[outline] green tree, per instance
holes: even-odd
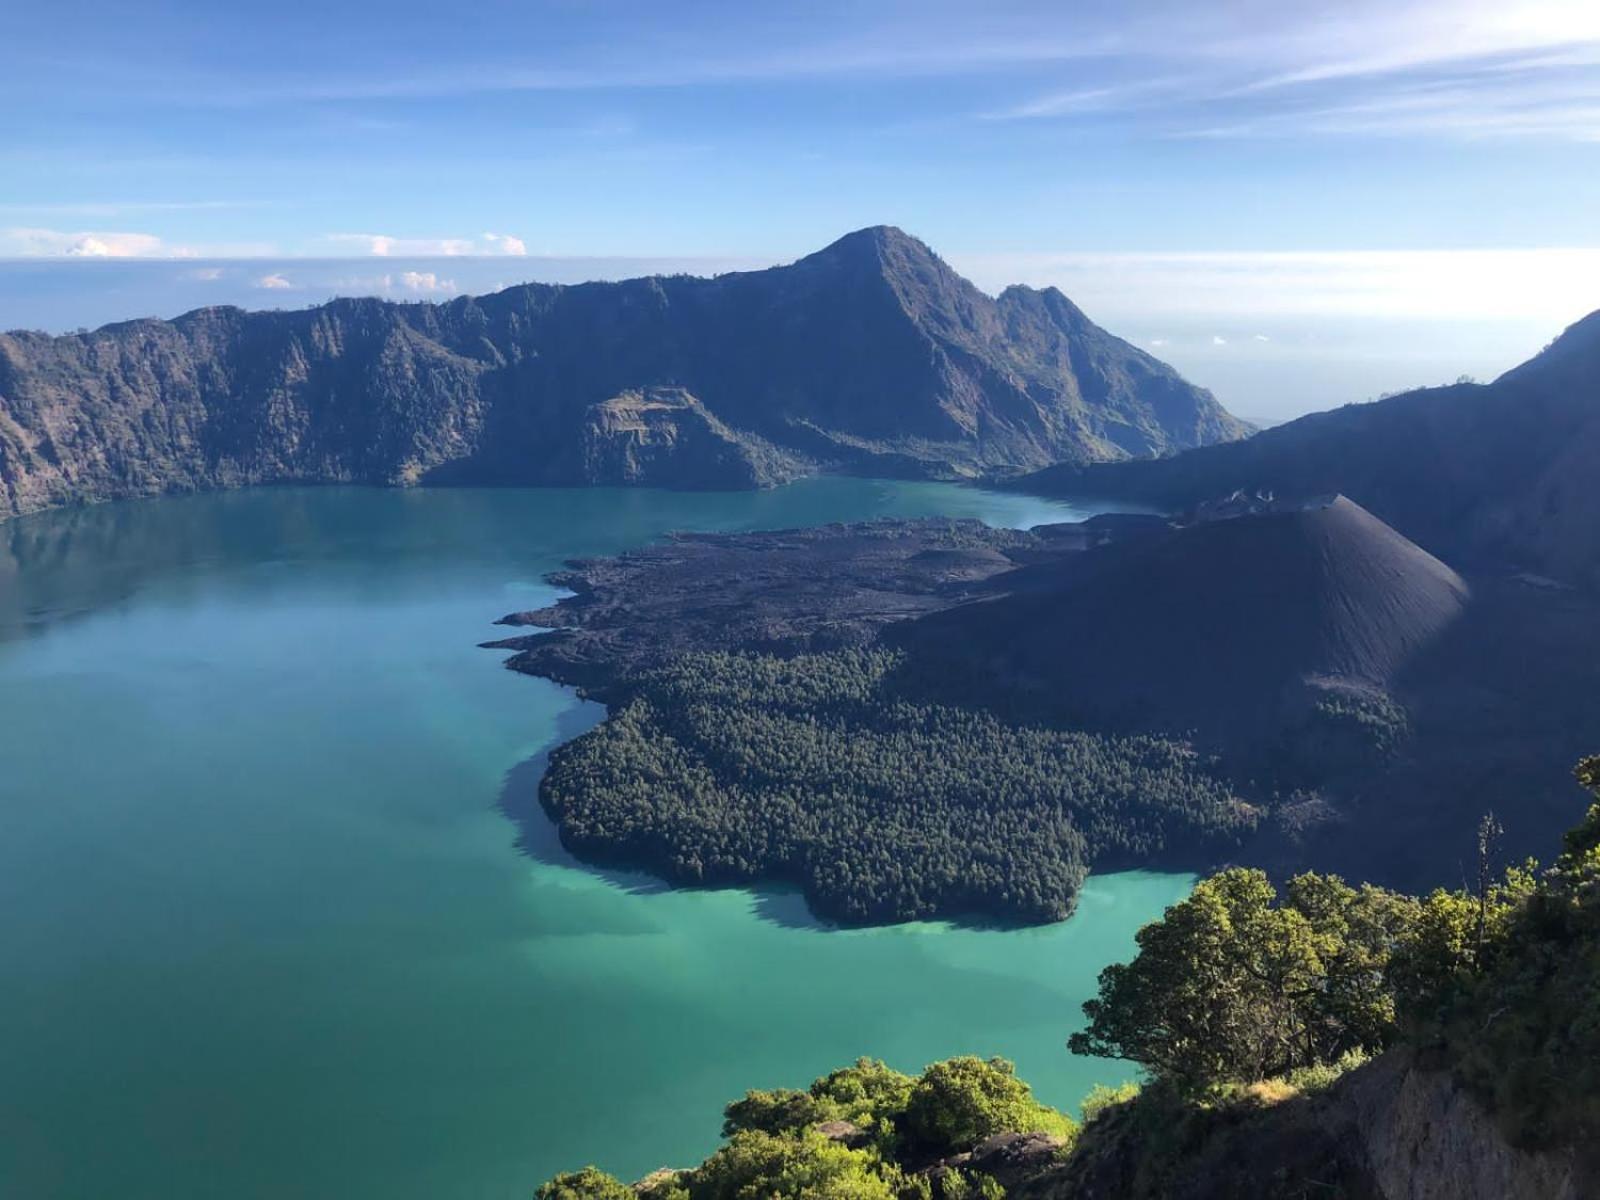
[[[538,1200],[637,1200],[634,1191],[622,1182],[591,1165],[579,1171],[559,1175],[539,1187],[535,1195]]]
[[[1590,791],[1598,800],[1588,808],[1584,821],[1564,835],[1564,853],[1558,863],[1559,868],[1570,872],[1580,870],[1585,857],[1600,846],[1600,756],[1592,756],[1581,760],[1575,769],[1574,774],[1580,785]]]
[[[895,1200],[899,1171],[866,1152],[852,1150],[811,1131],[794,1137],[751,1131],[740,1131],[690,1175],[688,1190],[693,1200]]]
[[[751,1090],[742,1098],[727,1105],[724,1111],[723,1137],[728,1137],[743,1131],[770,1133],[797,1132],[830,1117],[823,1114],[809,1093],[788,1089],[769,1090]]]
[[[1139,952],[1131,963],[1110,965],[1100,976],[1099,995],[1084,1006],[1089,1024],[1068,1041],[1074,1052],[1130,1059],[1187,1093],[1224,1083],[1253,1081],[1381,1050],[1396,1032],[1396,1000],[1389,969],[1396,950],[1411,939],[1425,906],[1371,885],[1355,889],[1336,877],[1307,873],[1291,879],[1282,902],[1263,872],[1232,868],[1199,883],[1192,895],[1136,935]]]
[[[895,1118],[904,1112],[909,1102],[914,1082],[913,1077],[889,1068],[883,1061],[862,1057],[849,1067],[838,1069],[812,1083],[810,1094],[828,1113],[827,1119],[845,1119],[865,1128],[875,1123]]]
[[[849,1067],[841,1068],[815,1081],[806,1092],[788,1089],[754,1090],[725,1107],[724,1138],[742,1130],[775,1133],[797,1133],[822,1122],[840,1120],[851,1122],[881,1142],[893,1135],[894,1123],[907,1106],[914,1081],[912,1077],[892,1069],[879,1060],[861,1058]]]
[[[1289,1058],[1295,1035],[1290,994],[1305,990],[1318,964],[1312,932],[1304,917],[1272,908],[1276,893],[1262,872],[1235,868],[1202,881],[1188,899],[1168,909],[1164,918],[1143,928],[1136,937],[1139,952],[1131,963],[1110,965],[1099,976],[1099,995],[1084,1005],[1089,1025],[1068,1040],[1073,1052],[1132,1060],[1183,1090],[1196,1090],[1227,1080],[1261,1078]]]
[[[1080,1103],[1080,1112],[1082,1121],[1085,1127],[1110,1109],[1133,1101],[1140,1095],[1141,1087],[1138,1083],[1129,1082],[1113,1087],[1096,1083]]]
[[[1336,876],[1307,873],[1292,878],[1286,889],[1286,904],[1308,920],[1313,936],[1319,977],[1314,987],[1299,997],[1300,1018],[1306,1034],[1298,1066],[1331,1064],[1351,1053],[1369,1055],[1382,1051],[1397,1031],[1396,993],[1390,978],[1390,966],[1396,951],[1413,937],[1423,907],[1416,899],[1370,885],[1354,888]]]
[[[1478,964],[1473,949],[1478,907],[1466,892],[1436,889],[1420,902],[1418,916],[1407,941],[1396,950],[1387,973],[1396,998],[1399,1014],[1410,1024],[1436,1019],[1441,1016],[1441,1006],[1468,984]]]
[[[903,1123],[903,1133],[917,1153],[931,1157],[941,1157],[971,1149],[978,1142],[999,1132],[1042,1132],[1070,1139],[1077,1127],[1068,1116],[1037,1102],[1027,1084],[1015,1076],[1013,1064],[1003,1059],[962,1056],[928,1066],[912,1088]]]

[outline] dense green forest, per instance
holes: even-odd
[[[637,680],[606,723],[554,753],[541,795],[567,846],[589,858],[648,869],[680,884],[730,884],[770,879],[800,886],[817,913],[848,924],[978,914],[1028,922],[1067,917],[1091,865],[1179,860],[1200,864],[1251,830],[1258,814],[1183,743],[1151,736],[1113,736],[1007,724],[985,713],[907,701],[888,683],[898,656],[879,651],[845,651],[794,657],[716,653],[689,654]]]
[[[963,1200],[1000,1197],[1166,1196],[1201,1168],[1220,1171],[1207,1195],[1371,1195],[1360,1138],[1331,1125],[1361,1105],[1335,1105],[1344,1083],[1402,1057],[1425,1068],[1443,1069],[1477,1096],[1511,1145],[1532,1150],[1600,1146],[1600,757],[1582,762],[1576,774],[1596,800],[1551,867],[1494,864],[1494,822],[1486,817],[1476,878],[1470,887],[1415,897],[1312,873],[1294,877],[1280,891],[1258,870],[1222,870],[1139,933],[1134,960],[1106,968],[1070,1049],[1138,1063],[1145,1073],[1143,1088],[1097,1089],[1082,1104],[1083,1126],[1037,1102],[1005,1061],[962,1058],[932,1065],[916,1079],[868,1059],[813,1082],[808,1090],[753,1091],[725,1108],[724,1145],[697,1169],[659,1173],[629,1186],[592,1167],[554,1179],[538,1191],[539,1200]]]

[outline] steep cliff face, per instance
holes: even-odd
[[[283,481],[409,483],[642,483],[684,487],[763,487],[817,469],[947,478],[1155,453],[1242,436],[1246,428],[1170,368],[1095,326],[1057,292],[1014,288],[993,300],[961,278],[921,243],[892,228],[865,229],[789,266],[710,278],[671,277],[571,286],[527,285],[439,306],[345,299],[301,312],[196,311],[172,321],[135,321],[76,336],[0,335],[0,517],[76,501]]]
[[[1595,1195],[1600,1180],[1581,1166],[1572,1152],[1542,1153],[1519,1150],[1506,1143],[1490,1115],[1445,1072],[1420,1070],[1403,1056],[1354,1079],[1341,1100],[1350,1107],[1369,1170],[1384,1200],[1576,1200]]]
[[[553,477],[574,484],[628,485],[637,484],[685,488],[753,488],[806,474],[807,460],[781,450],[757,435],[736,432],[709,411],[700,400],[681,388],[649,388],[625,393],[589,408],[570,460],[551,469]]]
[[[1311,1200],[1315,1197],[1340,1197],[1346,1200],[1580,1200],[1600,1193],[1600,1174],[1574,1151],[1532,1152],[1509,1145],[1488,1113],[1444,1072],[1421,1069],[1407,1051],[1395,1051],[1351,1073],[1321,1095],[1295,1097],[1260,1107],[1245,1105],[1160,1118],[1135,1104],[1113,1109],[1088,1126],[1070,1160],[1009,1193],[1024,1200],[1234,1200],[1245,1195],[1266,1200]]]

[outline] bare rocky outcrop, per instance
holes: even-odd
[[[585,416],[580,437],[573,446],[575,458],[569,469],[574,477],[588,483],[603,485],[652,484],[656,486],[750,488],[787,481],[816,470],[816,464],[805,457],[783,451],[762,437],[733,430],[709,411],[699,399],[682,388],[652,387],[630,390],[592,406]]]
[[[1341,1098],[1356,1128],[1373,1180],[1384,1200],[1580,1200],[1600,1194],[1600,1174],[1585,1171],[1574,1153],[1522,1151],[1508,1144],[1483,1106],[1457,1084],[1447,1072],[1420,1070],[1410,1058],[1398,1055],[1351,1079]]]
[[[1061,1162],[1067,1151],[1068,1142],[1063,1138],[1040,1132],[1024,1133],[1009,1132],[993,1135],[977,1145],[966,1157],[966,1165],[991,1177],[1009,1190],[1019,1186]]]
[[[1009,1191],[1020,1200],[1300,1200],[1334,1196],[1346,1200],[1580,1200],[1600,1194],[1600,1173],[1573,1150],[1539,1151],[1519,1149],[1506,1142],[1490,1114],[1446,1072],[1422,1068],[1409,1051],[1395,1051],[1345,1076],[1325,1093],[1258,1105],[1241,1103],[1219,1109],[1153,1112],[1136,1102],[1109,1110],[1088,1126],[1070,1160]]]

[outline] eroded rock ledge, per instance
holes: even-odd
[[[1239,1196],[1282,1197],[1342,1196],[1357,1200],[1577,1200],[1600,1193],[1600,1174],[1575,1151],[1526,1151],[1510,1146],[1484,1108],[1445,1071],[1424,1069],[1410,1050],[1395,1050],[1346,1076],[1324,1094],[1297,1097],[1258,1109],[1240,1108],[1195,1113],[1181,1125],[1154,1132],[1140,1124],[1138,1105],[1120,1106],[1089,1126],[1070,1160],[1007,1193],[1026,1200],[1233,1200]]]

